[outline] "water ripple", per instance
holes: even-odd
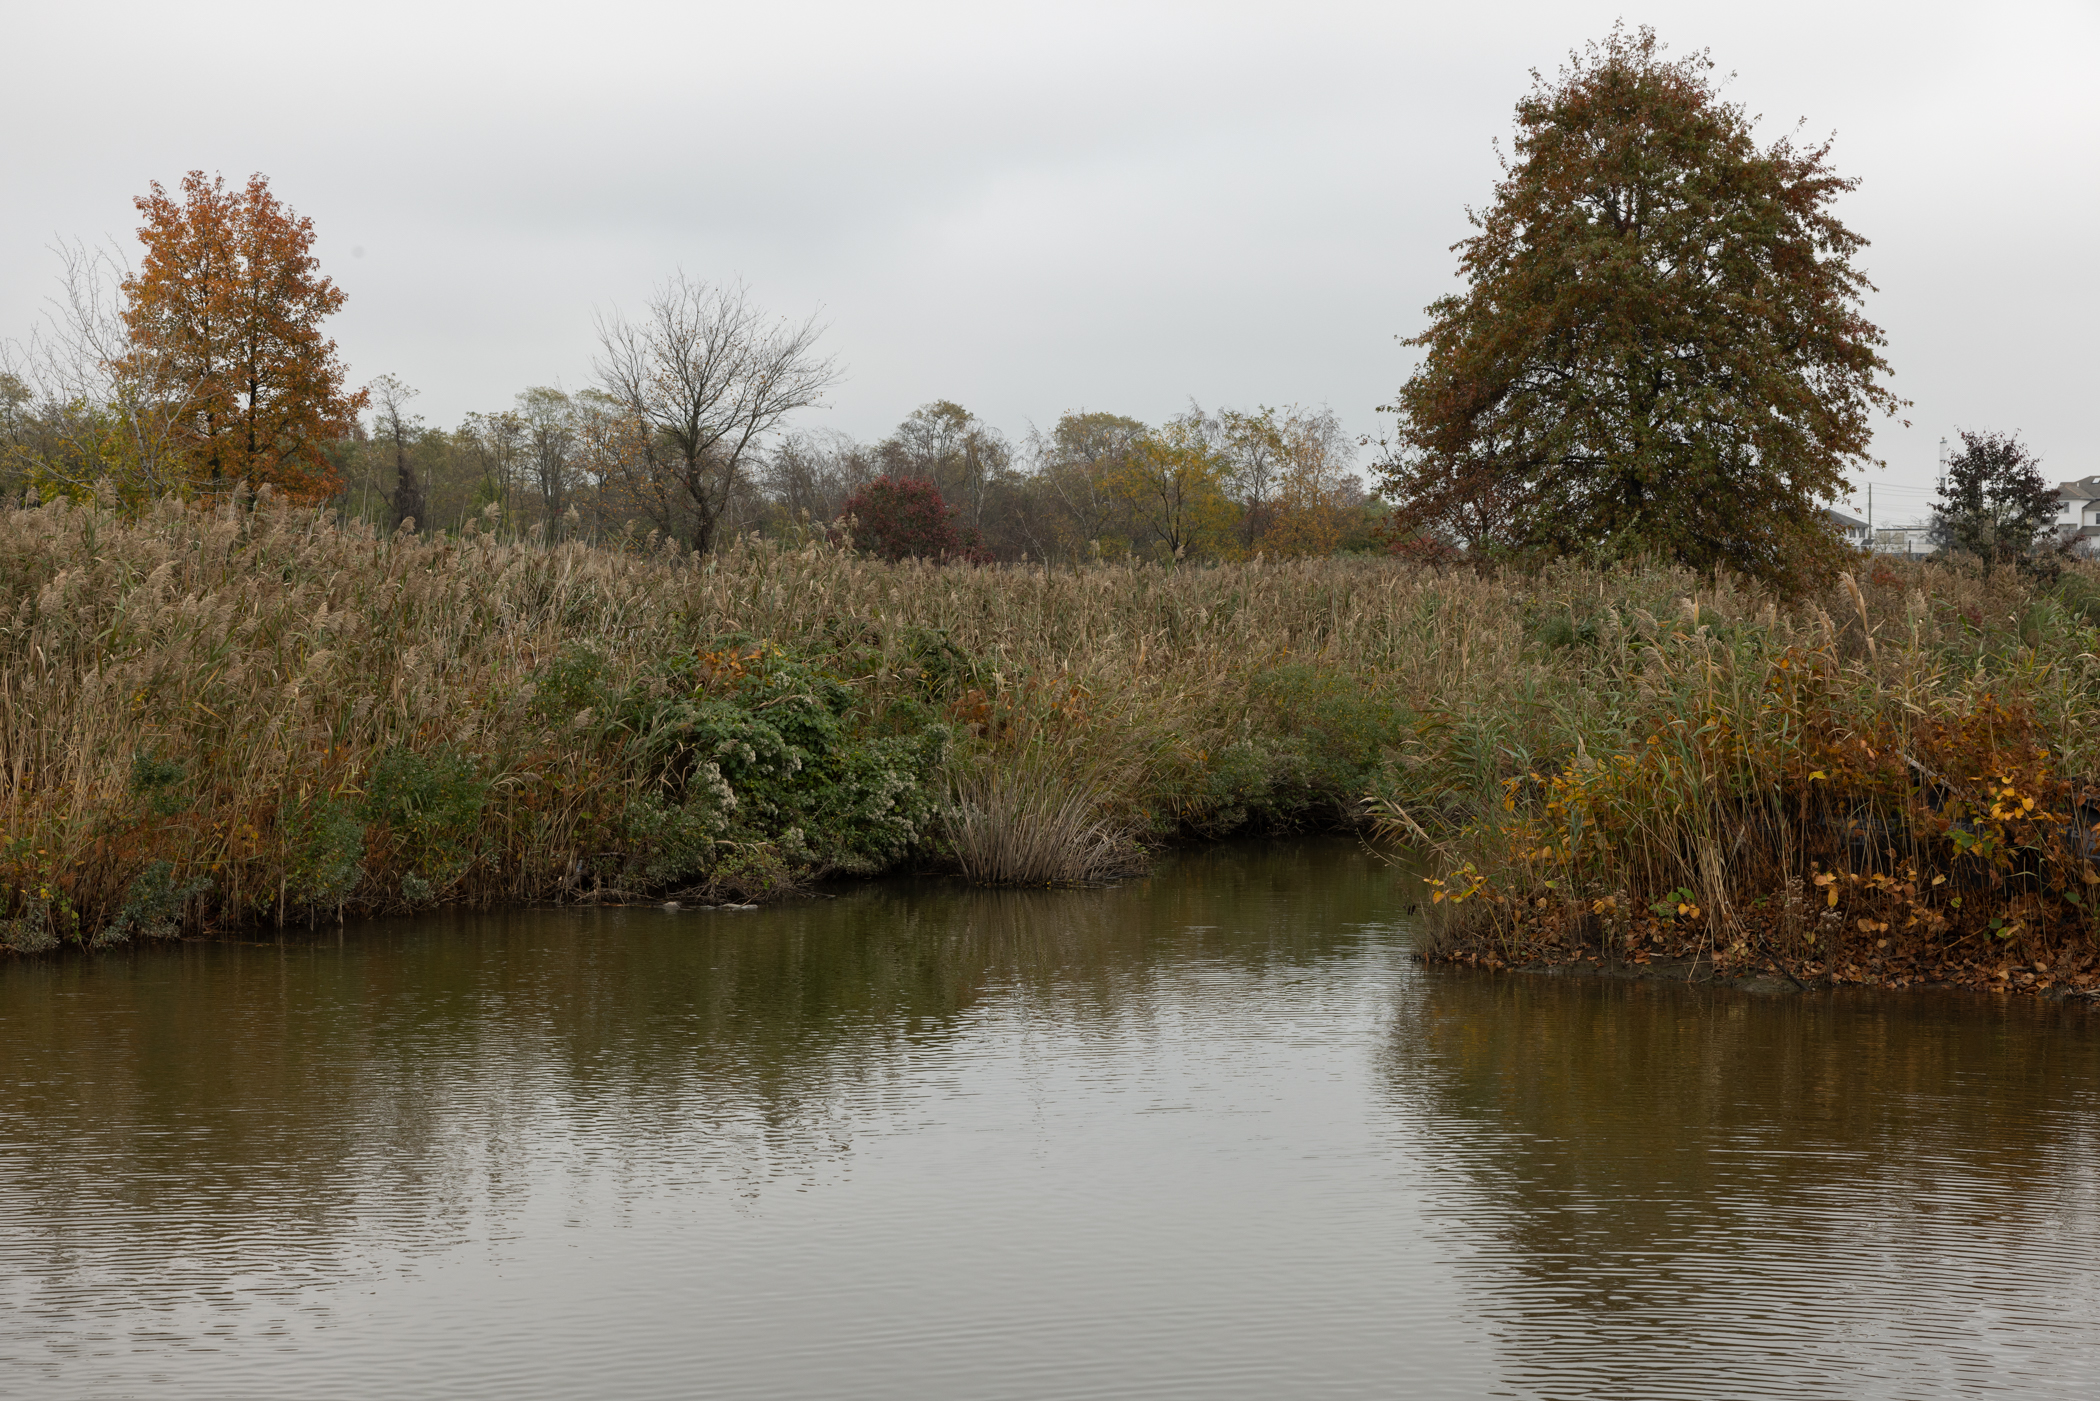
[[[446,917],[280,947],[195,946],[0,970],[0,1396],[1358,1397],[1841,1397],[2080,1393],[2100,1370],[2100,1056],[2090,1019],[2069,1008],[1868,996],[1776,999],[1427,971],[1409,961],[1394,879],[1347,843],[1202,854],[1111,892],[984,892],[888,886],[726,921],[640,910]]]

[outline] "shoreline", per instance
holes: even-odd
[[[1547,977],[1677,983],[1690,986],[1721,987],[1761,995],[1800,995],[1860,987],[1882,992],[1956,992],[2004,996],[2021,995],[2100,1008],[2100,980],[2086,974],[2086,987],[2056,975],[2056,970],[2029,965],[1964,963],[1960,969],[1975,973],[1968,977],[1933,976],[1934,970],[1901,977],[1878,976],[1870,969],[1832,971],[1815,965],[1796,971],[1772,959],[1733,968],[1718,966],[1710,955],[1654,954],[1626,960],[1584,950],[1565,957],[1539,956],[1509,960],[1491,950],[1454,947],[1419,950],[1417,956],[1426,965],[1442,965]]]

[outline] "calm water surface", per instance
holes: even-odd
[[[1403,883],[1347,842],[1198,853],[1113,891],[992,892],[892,884],[763,912],[537,911],[376,925],[282,945],[194,945],[0,968],[0,1395],[31,1397],[1520,1397],[2093,1395],[2100,1382],[2100,1019],[2082,1009],[1977,998],[1752,995],[1428,970],[1409,962]]]

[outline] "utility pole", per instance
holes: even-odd
[[[1935,488],[1943,501],[1946,497],[1946,473],[1948,462],[1948,443],[1946,437],[1942,436],[1939,441],[1938,450],[1938,477]]]

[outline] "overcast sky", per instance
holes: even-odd
[[[1466,204],[1486,202],[1527,76],[1625,19],[1654,24],[1675,54],[1707,47],[1768,140],[1794,128],[1836,137],[1835,167],[1864,181],[1839,213],[1873,243],[1863,257],[1911,427],[1882,426],[1876,520],[1912,516],[1929,499],[1938,439],[1960,427],[2018,429],[2059,479],[2100,472],[2094,425],[2100,254],[2100,4],[1611,4],[773,4],[60,5],[0,3],[0,336],[24,334],[55,284],[54,239],[115,237],[135,254],[133,197],[190,169],[269,176],[278,197],[316,221],[320,262],[350,296],[333,329],[356,384],[390,371],[416,386],[432,423],[505,405],[528,384],[588,384],[595,312],[636,307],[666,273],[745,281],[766,308],[823,317],[848,378],[806,423],[873,439],[923,401],[952,398],[1014,436],[1080,408],[1159,420],[1186,405],[1329,404],[1351,428],[1376,435],[1429,300],[1451,288]]]

